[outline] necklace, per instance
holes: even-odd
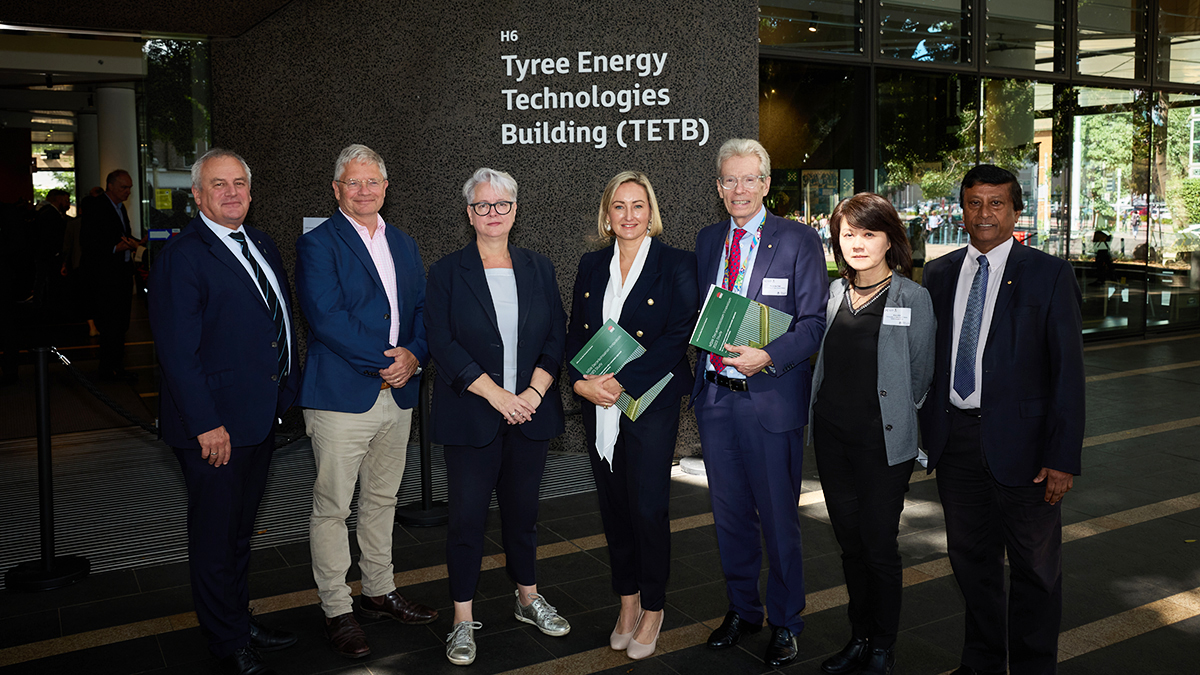
[[[877,287],[887,282],[891,279],[891,272],[884,278],[877,283],[865,286],[861,286],[856,284],[851,284],[855,289],[860,291],[869,290]]]
[[[891,281],[891,275],[878,284],[875,284],[867,288],[874,288],[883,284],[880,288],[856,306],[854,296],[850,293],[851,287],[848,286],[846,290],[846,298],[849,309],[852,315],[856,316],[864,309],[870,305],[878,298],[882,296],[890,287],[890,283],[883,283]]]

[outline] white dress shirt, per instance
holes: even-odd
[[[1011,238],[984,254],[968,243],[967,253],[961,266],[957,283],[953,311],[951,358],[951,379],[955,372],[960,334],[973,279],[979,267],[978,259],[979,255],[986,255],[989,264],[988,281],[978,343],[975,356],[975,386],[973,391],[965,400],[951,387],[950,402],[960,409],[976,409],[980,407],[984,348],[987,342],[998,293],[1001,286],[1006,264],[1015,239]]]

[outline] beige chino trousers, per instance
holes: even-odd
[[[392,559],[392,536],[398,492],[405,466],[413,410],[397,408],[390,390],[382,390],[374,406],[366,412],[357,414],[311,409],[304,410],[307,433],[311,437],[317,473],[313,491],[313,509],[310,520],[310,541],[313,573],[324,614],[330,618],[353,612],[351,590],[345,579],[351,562],[347,523],[356,482],[359,486],[356,538],[361,552],[359,563],[363,594],[372,597],[385,595],[396,589]]]

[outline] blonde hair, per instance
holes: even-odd
[[[655,193],[647,175],[641,172],[633,171],[623,171],[614,176],[608,183],[604,191],[598,211],[597,227],[599,236],[603,239],[613,238],[615,235],[607,223],[608,219],[607,212],[612,203],[616,190],[623,184],[632,182],[641,186],[646,191],[650,212],[648,235],[654,237],[662,233],[663,227]]]

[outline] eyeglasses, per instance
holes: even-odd
[[[759,182],[765,180],[767,176],[761,175],[753,175],[749,176],[744,176],[740,178],[733,176],[723,176],[718,179],[718,183],[723,189],[730,190],[735,189],[739,183],[746,189],[753,189],[758,186]]]
[[[353,179],[348,181],[338,180],[334,181],[342,184],[355,191],[365,188],[375,189],[381,185],[381,181],[373,179],[361,180]]]
[[[487,216],[494,206],[497,215],[507,215],[511,210],[515,202],[511,201],[499,201],[492,203],[483,201],[468,204],[477,216]]]

